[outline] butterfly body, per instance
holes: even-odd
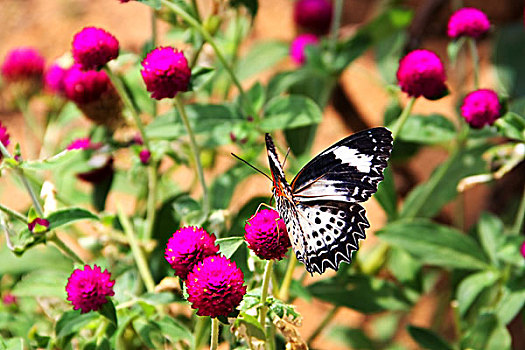
[[[307,271],[322,273],[328,268],[337,269],[342,261],[350,263],[352,252],[357,250],[359,240],[365,238],[365,229],[370,226],[365,215],[365,210],[359,203],[367,200],[377,189],[378,184],[383,178],[383,172],[391,152],[393,139],[389,130],[385,128],[373,128],[352,135],[331,146],[312,159],[296,176],[289,185],[286,180],[284,172],[279,160],[271,137],[266,134],[266,143],[273,184],[273,191],[276,201],[276,208],[286,225],[293,249],[299,261],[305,264]]]

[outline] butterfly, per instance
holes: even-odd
[[[359,132],[345,138],[334,144],[316,156],[300,170],[290,184],[286,180],[282,165],[279,161],[271,135],[266,134],[266,146],[273,183],[273,191],[277,210],[284,221],[297,259],[305,265],[308,272],[322,274],[328,267],[337,271],[341,262],[351,263],[351,252],[358,250],[359,239],[365,239],[365,231],[370,225],[365,215],[365,210],[359,203],[367,200],[377,191],[378,185],[383,179],[383,173],[392,150],[393,138],[391,132],[382,126]]]

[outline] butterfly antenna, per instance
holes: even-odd
[[[233,153],[230,154],[235,157],[237,159],[244,163],[253,169],[266,177],[271,181],[273,181],[267,174],[262,171],[251,164],[245,160],[239,157]]]
[[[291,149],[290,148],[289,146],[283,162],[283,169],[286,164],[287,159]]]

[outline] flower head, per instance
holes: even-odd
[[[521,247],[520,251],[522,256],[523,256],[524,259],[525,257],[525,242],[523,242],[521,246]]]
[[[2,301],[5,306],[13,306],[17,304],[17,297],[14,295],[8,292],[4,294],[2,298]]]
[[[479,89],[468,94],[464,99],[461,108],[461,113],[469,125],[474,128],[481,128],[485,125],[492,125],[501,115],[501,105],[497,94],[493,91],[489,89]]]
[[[7,132],[7,128],[3,125],[1,121],[0,122],[0,142],[6,147],[9,145],[10,141],[10,137],[8,133]],[[0,151],[0,161],[3,157],[3,155]]]
[[[45,62],[44,58],[34,48],[26,47],[21,47],[14,49],[8,53],[0,69],[3,77],[6,81],[11,82],[30,79],[41,80],[43,74]]]
[[[284,222],[279,216],[278,212],[274,210],[269,210],[265,209],[260,211],[254,216],[248,220],[245,226],[245,238],[249,248],[261,259],[282,259],[291,245]]]
[[[29,223],[28,224],[28,228],[30,232],[37,233],[45,232],[48,228],[50,224],[48,220],[47,219],[39,218],[37,217]]]
[[[165,253],[165,258],[171,266],[175,270],[175,274],[185,280],[188,274],[198,262],[209,256],[216,255],[220,249],[215,244],[215,235],[211,235],[201,228],[189,226],[191,227],[183,227],[176,231],[168,241]]]
[[[65,95],[65,84],[64,80],[67,74],[68,69],[64,68],[57,63],[53,63],[46,71],[44,77],[44,86],[47,91],[51,93],[61,95]]]
[[[90,311],[97,311],[108,301],[107,298],[114,295],[113,287],[116,281],[110,279],[112,275],[106,270],[102,271],[100,267],[96,265],[92,268],[88,265],[84,265],[84,270],[80,269],[75,269],[69,278],[66,287],[66,291],[68,295],[67,300],[71,301],[75,310],[81,309],[81,313],[86,313]]]
[[[485,13],[475,8],[461,8],[454,13],[449,19],[447,33],[450,38],[457,38],[463,36],[467,36],[476,39],[485,34],[490,28],[490,23]]]
[[[80,64],[82,69],[88,70],[93,69],[98,69],[102,67],[111,60],[118,57],[119,49],[119,42],[113,35],[102,29],[94,27],[85,27],[75,35],[72,44],[72,54],[76,63]]]
[[[147,149],[145,148],[140,151],[139,156],[141,163],[145,165],[149,163],[151,156],[151,152]]]
[[[398,83],[403,91],[412,97],[416,97],[423,96],[428,99],[434,99],[443,96],[447,90],[445,83],[446,77],[444,67],[440,59],[434,52],[427,50],[414,50],[409,53],[400,60],[397,76]]]
[[[86,70],[88,71],[83,71],[79,65],[74,65],[68,72],[64,80],[66,97],[77,104],[86,104],[94,101],[98,99],[112,87],[111,83],[105,71]]]
[[[299,65],[304,65],[306,58],[305,51],[305,47],[309,45],[316,45],[320,42],[316,35],[310,34],[301,34],[294,39],[291,44],[290,49],[290,56],[292,60]]]
[[[179,92],[187,91],[191,76],[191,72],[186,59],[182,51],[179,51],[171,47],[158,47],[149,53],[142,62],[142,68],[141,73],[148,91],[152,93],[151,97],[159,100],[165,98],[173,98]]]
[[[188,295],[188,299],[192,304],[192,308],[198,309],[197,315],[214,317],[225,316],[232,312],[241,302],[246,292],[246,286],[244,286],[244,276],[241,270],[237,267],[235,263],[222,256],[211,256],[198,263],[188,275],[186,284]]]
[[[294,22],[299,26],[307,30],[317,34],[325,34],[329,31],[332,20],[332,16],[333,10],[331,2],[327,0],[299,0],[295,2],[294,9]]]
[[[89,149],[96,148],[94,144],[92,143],[90,138],[79,138],[74,140],[67,146],[67,150],[74,150],[78,149],[85,150]]]

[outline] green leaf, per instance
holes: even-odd
[[[24,161],[19,165],[22,169],[38,171],[49,170],[54,169],[58,167],[66,165],[70,162],[73,162],[80,159],[84,158],[83,150],[65,150],[57,154],[48,158],[40,160],[28,161]]]
[[[155,322],[146,320],[143,318],[137,318],[132,321],[133,328],[136,332],[141,340],[144,344],[153,349],[158,348],[158,345],[162,343],[163,336],[162,336],[159,325]]]
[[[73,311],[68,311],[62,314],[62,315],[56,324],[55,331],[58,338],[64,338],[72,334],[77,333],[85,326],[99,317],[97,313],[92,312],[81,314],[79,310]]]
[[[378,202],[384,210],[388,217],[389,221],[395,220],[397,216],[397,195],[395,187],[393,175],[390,167],[387,167],[384,172],[384,179],[380,183],[374,197]]]
[[[264,88],[260,82],[256,82],[244,95],[246,99],[250,104],[252,112],[258,114],[263,107],[265,102],[266,96],[266,92]]]
[[[429,329],[409,325],[407,328],[408,332],[412,338],[418,343],[420,347],[424,349],[435,350],[453,350],[453,347],[433,331]]]
[[[281,130],[295,128],[320,123],[322,116],[322,112],[316,103],[310,99],[302,96],[294,95],[290,95],[288,96],[278,96],[270,100],[265,107],[265,116],[260,124],[261,129],[266,132],[270,132],[276,130]]]
[[[505,115],[496,120],[495,124],[498,129],[498,131],[506,137],[516,140],[525,141],[525,119],[523,116],[513,112],[507,112]]]
[[[496,252],[500,247],[503,242],[502,240],[503,236],[503,229],[504,231],[503,222],[499,218],[492,214],[488,213],[483,213],[480,218],[478,224],[478,234],[481,245],[492,263],[492,264],[496,265],[497,263]]]
[[[511,343],[511,338],[505,326],[500,323],[495,315],[491,313],[485,313],[478,316],[473,326],[468,329],[464,337],[461,341],[461,348],[492,350],[510,349]]]
[[[389,310],[404,310],[408,308],[410,303],[399,288],[394,284],[388,281],[364,275],[346,276],[344,280],[333,278],[329,278],[318,281],[306,287],[310,293],[317,298],[330,303],[334,305],[347,307],[365,313],[374,313]]]
[[[230,258],[244,242],[244,237],[230,237],[226,238],[221,238],[216,240],[216,243],[219,244],[220,249],[220,253],[226,257],[226,258]]]
[[[400,132],[399,137],[402,141],[414,142],[424,144],[433,144],[449,142],[455,139],[456,135],[455,125],[448,119],[442,115],[438,114],[431,114],[426,116],[420,115],[411,115],[407,120]]]
[[[462,280],[457,289],[456,296],[459,306],[459,311],[461,315],[465,315],[468,310],[474,301],[483,290],[488,287],[494,284],[500,277],[498,273],[494,271],[483,271],[469,275],[469,276]]]
[[[49,227],[49,231],[63,226],[68,225],[80,220],[93,220],[100,221],[100,218],[98,216],[87,210],[82,208],[70,208],[66,209],[62,209],[54,212],[50,214],[47,218],[50,224]]]
[[[467,148],[451,156],[442,164],[436,168],[429,179],[416,187],[410,192],[405,200],[400,213],[400,218],[410,218],[418,216],[425,217],[431,217],[437,214],[442,208],[447,203],[457,196],[457,186],[460,180],[468,176],[479,174],[486,171],[486,163],[482,156],[488,146],[485,145]]]
[[[253,173],[253,170],[241,163],[237,163],[222,174],[216,177],[209,190],[209,194],[211,198],[211,206],[215,209],[226,209],[229,205],[235,189],[240,182]]]
[[[503,288],[503,295],[496,306],[496,311],[495,311],[499,321],[504,325],[506,325],[512,321],[516,315],[520,312],[525,304],[525,280],[522,275],[516,278],[511,278]]]
[[[268,41],[264,42],[259,42],[251,47],[250,51],[243,57],[239,61],[235,69],[236,75],[241,81],[260,73],[274,66],[285,57],[287,57],[289,48],[286,42],[279,41]]]
[[[7,339],[4,344],[0,342],[0,349],[11,350],[23,350],[27,348],[25,342],[24,338],[18,337],[15,338]]]
[[[169,304],[175,301],[176,300],[173,294],[174,293],[169,292],[157,293],[152,292],[150,293],[146,293],[140,296],[139,299],[142,302],[144,302],[150,305],[164,305]]]
[[[99,311],[98,312],[112,322],[114,326],[118,326],[118,321],[115,307],[112,300],[108,297],[107,298],[107,302],[103,304]]]
[[[416,287],[417,279],[419,272],[421,271],[422,265],[419,261],[409,254],[403,249],[394,245],[390,251],[388,259],[388,268],[396,278],[400,282],[404,284],[412,287]]]
[[[403,55],[408,35],[406,30],[399,30],[386,36],[376,44],[375,55],[377,67],[385,83],[390,84],[396,84],[397,82],[396,73],[399,65],[399,61]]]
[[[21,280],[16,284],[13,290],[13,294],[20,296],[28,296],[32,297],[49,296],[65,299],[66,295],[65,292],[65,288],[70,272],[51,270],[41,270],[39,269],[23,276]]]
[[[343,345],[352,349],[358,350],[362,349],[363,350],[375,349],[376,347],[373,342],[366,334],[362,329],[357,328],[353,328],[341,326],[338,326],[331,328],[327,336]]]
[[[173,344],[180,341],[184,341],[189,344],[193,344],[194,338],[192,332],[185,326],[172,317],[165,316],[160,320],[156,322],[163,335]]]
[[[411,254],[420,259],[422,263],[445,267],[464,269],[483,269],[487,268],[487,259],[478,244],[470,237],[453,228],[434,223],[425,219],[416,219],[414,220],[408,220],[398,221],[389,224],[382,228],[377,234],[382,240],[406,250]]]
[[[137,1],[142,3],[155,9],[156,10],[160,10],[161,6],[161,0],[137,0]]]
[[[31,250],[31,254],[26,254],[22,256],[16,256],[3,244],[0,250],[0,275],[8,274],[11,275],[19,275],[34,271],[48,270],[61,271],[65,273],[71,273],[73,266],[72,261],[63,255],[59,250],[52,246],[43,247],[43,246],[36,247]]]
[[[259,322],[256,317],[250,315],[244,312],[240,312],[240,313],[233,323],[232,328],[233,330],[238,331],[243,338],[248,339],[252,337],[261,340],[265,340],[266,338],[264,329]]]

